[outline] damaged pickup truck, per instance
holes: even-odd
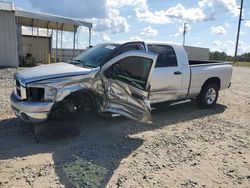
[[[67,63],[57,63],[39,66],[23,70],[15,74],[15,89],[11,96],[11,106],[16,115],[26,122],[40,122],[50,119],[55,119],[62,120],[75,118],[75,114],[80,114],[84,115],[84,112],[92,110],[101,113],[119,114],[138,121],[147,123],[151,122],[151,109],[150,104],[169,101],[170,102],[195,98],[200,105],[205,108],[210,108],[216,103],[219,91],[230,87],[232,74],[232,65],[229,63],[223,63],[208,61],[195,61],[189,60],[183,46],[172,44],[151,43],[137,42],[130,42],[123,44],[100,44],[87,50],[71,60]]]

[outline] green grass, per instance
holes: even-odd
[[[236,63],[232,65],[236,66],[243,66],[250,67],[250,62],[236,62]]]

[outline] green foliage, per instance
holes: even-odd
[[[234,64],[232,65],[237,66],[243,66],[250,67],[250,62],[238,62],[238,61]]]
[[[224,52],[221,52],[215,51],[213,52],[209,52],[209,56],[210,60],[228,61],[233,61],[234,59],[234,57],[228,55]],[[237,56],[237,61],[246,62],[250,62],[250,53],[245,53]]]

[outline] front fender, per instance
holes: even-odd
[[[54,79],[50,79],[37,82],[28,84],[27,86],[30,87],[40,87],[45,89],[45,99],[53,100],[53,102],[58,102],[64,99],[64,98],[77,91],[85,89],[86,90],[90,90],[92,85],[93,79],[98,69],[90,74],[86,75],[75,76],[58,78]],[[46,91],[50,89],[48,88],[55,88],[56,90],[55,96],[51,97],[46,96],[47,94],[47,92]]]

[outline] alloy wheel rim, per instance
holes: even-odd
[[[211,89],[208,89],[206,96],[206,98],[207,104],[211,104],[214,103],[214,102],[216,98],[216,94],[217,96],[216,90],[213,88],[209,88]]]

